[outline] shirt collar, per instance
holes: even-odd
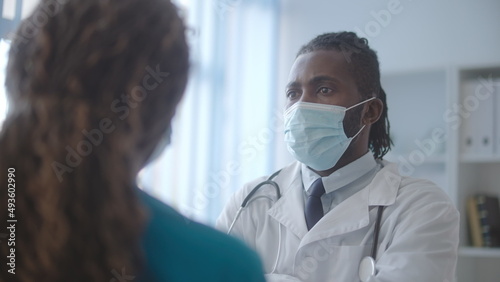
[[[377,164],[371,152],[369,150],[366,154],[352,162],[334,172],[328,176],[322,178],[326,193],[329,193],[347,185],[351,183],[362,176],[367,173],[374,168],[375,168]],[[313,182],[321,176],[316,173],[304,164],[301,165],[302,180],[304,185],[304,189],[308,191]]]

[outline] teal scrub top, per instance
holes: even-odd
[[[257,255],[236,238],[231,237],[205,225],[192,221],[178,213],[172,208],[139,189],[139,196],[145,205],[149,218],[143,239],[143,246],[145,253],[145,268],[138,280],[147,282],[160,281],[182,282],[199,281],[209,282],[214,281],[249,282],[265,282],[261,261]]]

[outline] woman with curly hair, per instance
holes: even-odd
[[[43,0],[18,29],[9,54],[6,83],[10,108],[0,136],[1,223],[11,220],[14,228],[0,230],[15,240],[1,242],[1,256],[11,264],[0,275],[2,281],[264,281],[258,257],[241,243],[212,229],[188,220],[167,206],[138,189],[135,184],[137,174],[168,137],[172,117],[185,89],[188,71],[188,50],[184,34],[185,28],[174,5],[166,0]],[[7,192],[8,178],[14,181]]]

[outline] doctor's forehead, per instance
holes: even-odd
[[[303,54],[297,57],[290,71],[288,81],[289,84],[300,84],[305,83],[317,76],[330,76],[333,78],[340,80],[352,78],[349,69],[350,66],[342,52],[334,50],[318,50],[312,52]]]

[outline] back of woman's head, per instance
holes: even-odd
[[[188,53],[184,35],[184,27],[175,7],[166,0],[43,0],[31,15],[21,24],[11,45],[6,81],[9,103],[9,112],[0,135],[0,183],[7,184],[7,169],[15,170],[15,175],[16,261],[16,275],[3,272],[0,276],[4,281],[111,281],[114,273],[138,273],[141,261],[139,240],[146,217],[137,198],[134,185],[136,175],[168,127],[185,87],[188,67]],[[0,220],[5,223],[10,215],[5,208],[0,211]],[[4,258],[10,253],[10,247],[2,243],[1,250]],[[8,191],[1,191],[0,202],[7,203]]]

